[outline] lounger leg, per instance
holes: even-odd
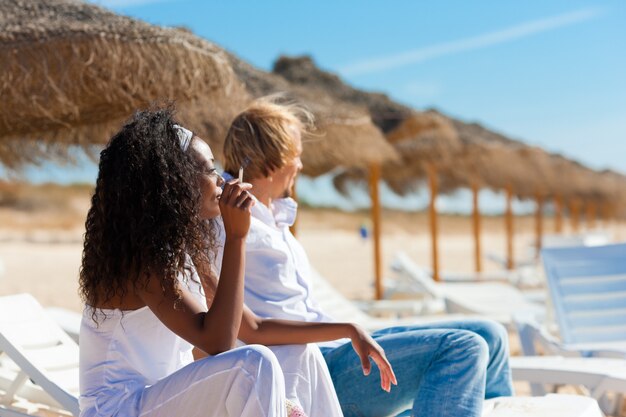
[[[20,371],[10,386],[0,400],[0,404],[9,406],[14,400],[15,395],[22,386],[26,383],[28,379],[28,375],[22,371]]]

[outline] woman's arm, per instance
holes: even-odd
[[[151,277],[146,288],[138,290],[138,294],[145,303],[168,328],[192,344],[209,354],[216,354],[231,349],[235,346],[240,327],[243,309],[243,282],[245,255],[245,239],[250,223],[250,208],[253,202],[246,191],[250,188],[249,184],[228,183],[225,188],[219,203],[224,221],[226,232],[223,266],[210,311],[206,312],[203,306],[198,303],[187,289],[181,289],[182,296],[181,300],[173,291],[164,291],[158,276]]]
[[[245,305],[240,329],[239,338],[249,344],[253,343],[267,345],[302,344],[336,340],[343,338],[350,338],[355,351],[360,358],[364,374],[368,375],[371,369],[370,356],[379,367],[381,378],[381,388],[390,392],[391,384],[398,385],[392,368],[386,357],[383,349],[372,339],[370,335],[359,326],[352,323],[329,323],[307,322],[272,319],[263,319],[257,316],[250,310]]]
[[[302,344],[329,341],[345,338],[351,338],[356,329],[356,325],[349,323],[323,323],[298,321],[275,319],[264,319],[257,316],[248,308],[244,306],[244,309],[239,338],[248,344],[276,345],[291,344]]]

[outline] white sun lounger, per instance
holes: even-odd
[[[46,314],[39,303],[29,293],[0,297],[0,416],[7,417],[30,415],[31,411],[22,404],[41,404],[52,410],[65,410],[75,416],[79,416],[78,399],[78,345],[50,318]]]
[[[568,417],[601,417],[602,415],[596,400],[591,398],[577,396],[559,395],[549,395],[529,398],[525,397],[512,397],[492,399],[485,402],[483,417],[555,417],[559,416]],[[384,319],[373,317],[362,310],[336,290],[318,273],[312,272],[313,294],[320,307],[338,320],[357,322],[370,331],[386,327],[410,324],[420,324],[451,320],[456,320],[475,316],[462,314],[407,317]],[[551,383],[549,378],[546,382],[541,377],[535,377],[533,373],[540,363],[529,363],[528,369],[516,358],[511,358],[514,368],[514,379],[532,382]],[[410,307],[411,300],[388,300],[386,304],[388,311],[412,312],[410,308],[406,308],[408,302]],[[602,395],[601,386],[592,384],[594,375],[585,374],[580,374],[589,378],[583,380],[583,385],[595,387],[598,393]],[[564,371],[560,370],[551,377],[558,379],[564,375]],[[578,384],[579,379],[571,380],[571,384]],[[609,390],[615,390],[615,386],[610,385]],[[562,384],[570,380],[560,380]],[[414,311],[419,311],[417,306]]]
[[[606,245],[610,243],[611,237],[607,231],[595,231],[581,234],[570,235],[554,234],[550,234],[542,236],[542,248],[546,249],[551,248],[578,247],[583,246],[588,247]]]
[[[357,323],[369,331],[395,326],[423,324],[467,318],[472,316],[461,314],[429,314],[434,311],[441,312],[443,306],[429,301],[424,302],[419,300],[386,300],[357,303],[348,299],[333,287],[329,282],[313,270],[311,274],[314,298],[321,309],[337,320]],[[377,317],[368,313],[384,315],[384,317]]]
[[[517,270],[510,271],[505,269],[494,271],[472,272],[452,272],[448,271],[440,272],[440,277],[442,282],[450,283],[457,282],[473,282],[492,281],[508,283],[515,283],[520,280]],[[433,274],[432,269],[422,266],[418,267],[426,274],[432,278]]]
[[[486,316],[495,319],[508,326],[512,326],[512,315],[522,312],[530,313],[538,317],[545,317],[545,307],[537,303],[530,302],[520,290],[508,284],[492,282],[462,283],[438,283],[433,280],[412,262],[406,254],[398,252],[393,267],[395,272],[402,277],[402,282],[396,281],[394,291],[426,294],[435,299],[445,300],[446,309],[448,313],[460,313]]]
[[[510,363],[514,380],[526,381],[534,383],[567,385],[582,385],[588,388],[592,396],[598,399],[608,392],[626,393],[626,360],[614,358],[594,358],[551,356],[522,356],[520,357],[510,357]]]
[[[541,397],[503,397],[491,399],[486,401],[483,409],[482,417],[602,417],[603,415],[597,403],[594,399],[588,397],[572,395],[552,394]]]
[[[50,318],[34,298],[27,294],[0,297],[0,346],[3,350],[0,371],[0,393],[2,400],[0,407],[0,417],[17,417],[32,416],[24,405],[22,411],[7,406],[16,404],[16,400],[24,399],[49,406],[52,411],[66,410],[75,416],[79,415],[77,398],[78,394],[78,351],[76,343],[63,332]],[[549,395],[541,397],[501,397],[485,401],[482,417],[602,417],[596,401],[590,398],[565,395]],[[352,313],[368,320],[373,320],[355,307]],[[6,378],[17,375],[15,384]]]
[[[596,356],[595,351],[612,351],[626,358],[626,243],[602,246],[543,249],[542,256],[556,317],[563,346],[569,350],[578,350],[586,356]]]
[[[590,231],[585,233],[565,235],[566,234],[546,234],[542,236],[542,248],[578,247],[579,246],[596,246],[609,244],[612,239],[611,234],[607,231],[597,230],[599,231]],[[539,262],[535,243],[528,248],[528,254],[526,259],[514,262],[515,271],[521,268],[536,266]],[[503,269],[507,268],[508,261],[505,256],[495,253],[488,253],[486,257],[497,264]]]
[[[541,393],[537,386],[554,385],[571,385],[584,386],[589,391],[589,395],[596,399],[605,413],[613,415],[619,413],[624,393],[626,393],[626,360],[614,358],[595,358],[548,356],[526,356],[522,357],[510,357],[510,364],[514,380],[530,382],[533,389],[533,394]]]
[[[49,307],[45,309],[46,314],[54,321],[77,343],[79,343],[79,335],[82,315],[64,308],[54,307]]]

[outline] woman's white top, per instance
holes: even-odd
[[[193,346],[167,328],[147,306],[137,310],[127,311],[105,309],[96,311],[97,323],[92,318],[93,309],[87,305],[83,312],[80,333],[80,394],[79,401],[82,417],[109,416],[115,415],[124,416],[138,415],[138,409],[142,391],[146,387],[182,368],[193,361],[192,351]],[[194,269],[192,274],[193,280],[187,280],[189,289],[206,308],[206,301],[196,273]]]

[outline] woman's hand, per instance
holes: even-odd
[[[219,205],[227,238],[243,238],[247,235],[250,224],[250,209],[254,204],[254,200],[248,190],[252,189],[252,185],[247,183],[241,183],[236,179],[226,182],[219,201]]]
[[[397,385],[397,381],[391,365],[387,359],[384,351],[380,345],[364,330],[359,325],[352,325],[352,329],[350,337],[354,349],[361,360],[364,375],[369,375],[371,370],[370,356],[379,368],[381,380],[381,388],[390,393],[391,384]]]

